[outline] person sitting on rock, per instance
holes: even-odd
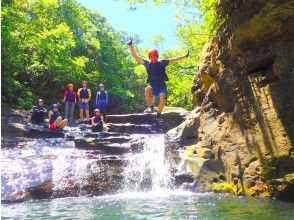
[[[83,80],[85,81],[82,81],[82,88],[79,88],[77,94],[79,101],[79,107],[80,121],[84,121],[84,110],[86,115],[86,120],[88,123],[89,119],[89,102],[91,98],[91,91],[87,86],[87,81]]]
[[[38,99],[37,102],[37,106],[34,106],[32,110],[29,112],[32,113],[31,119],[31,123],[34,124],[40,125],[44,125],[45,117],[46,114],[47,116],[47,110],[48,109],[44,108],[44,103],[43,99]]]
[[[104,118],[105,120],[106,114],[106,108],[108,104],[108,94],[106,90],[105,91],[105,87],[104,84],[100,84],[99,86],[99,90],[96,95],[96,108],[101,110],[101,114]]]
[[[132,55],[139,63],[144,65],[147,71],[147,83],[149,84],[145,89],[145,97],[148,107],[147,112],[151,113],[154,112],[154,107],[153,96],[159,97],[158,112],[157,111],[156,122],[162,122],[163,120],[161,114],[165,106],[167,93],[166,82],[168,79],[166,72],[166,66],[170,64],[183,59],[189,56],[189,50],[186,55],[167,59],[158,60],[159,54],[156,49],[151,49],[148,54],[149,60],[143,59],[142,57],[138,56],[133,46],[132,39],[127,43],[129,47]]]
[[[53,104],[52,106],[52,110],[50,111],[48,115],[49,123],[49,128],[54,130],[58,128],[60,128],[62,129],[67,125],[68,121],[67,119],[62,120],[61,113],[60,115],[59,108],[60,108],[58,104]]]
[[[74,89],[74,85],[72,84],[68,84],[67,87],[68,91],[67,89],[64,93],[64,100],[63,100],[65,104],[65,119],[67,119],[70,121],[68,122],[73,122],[73,117],[74,109],[76,101],[76,92],[72,89]]]
[[[94,111],[94,115],[91,119],[92,129],[93,132],[99,132],[103,131],[103,126],[104,122],[103,117],[101,114],[101,113],[100,109],[95,109]]]

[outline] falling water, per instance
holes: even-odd
[[[124,184],[124,190],[129,192],[150,191],[156,191],[170,189],[171,187],[171,174],[169,166],[167,161],[164,155],[164,136],[161,134],[155,134],[153,135],[149,135],[145,137],[144,150],[140,153],[134,154],[130,154],[128,161],[128,165],[125,167],[124,174],[125,179]]]

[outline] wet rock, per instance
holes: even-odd
[[[2,136],[9,137],[21,137],[40,138],[40,137],[47,138],[51,138],[64,137],[64,131],[61,129],[52,130],[46,127],[32,124],[9,123],[4,125],[2,123]]]
[[[184,184],[182,183],[193,183],[195,178],[194,179],[193,173],[181,172],[183,173],[176,173],[174,177],[174,179],[176,186],[180,186]]]
[[[165,136],[165,143],[167,151],[172,150],[178,150],[176,149],[181,148],[185,145],[189,145],[197,142],[198,135],[198,131],[200,119],[200,108],[197,108],[191,112],[187,117],[188,118],[177,127],[167,132]]]
[[[151,133],[151,128],[150,124],[139,124],[141,125],[127,123],[121,124],[116,124],[108,123],[107,125],[109,130],[108,131],[112,132],[129,133],[146,134]]]
[[[197,185],[196,187],[196,181],[195,181],[191,183],[188,183],[186,182],[182,184],[179,188],[183,190],[188,191],[195,192],[196,190]]]

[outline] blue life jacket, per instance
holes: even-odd
[[[51,113],[51,118],[49,124],[50,122],[50,124],[55,122],[58,117],[60,116],[60,112],[56,112],[52,111],[53,113],[52,115]]]
[[[75,95],[74,91],[68,91],[66,97],[65,101],[72,102],[76,101],[75,100]]]
[[[107,95],[105,91],[100,91],[98,92],[97,93],[97,100],[106,100],[107,99]]]
[[[100,108],[105,108],[108,104],[108,95],[106,91],[98,91],[96,95],[96,107],[102,109]]]
[[[89,93],[87,88],[82,88],[80,91],[80,98],[83,99],[88,99],[89,97]]]

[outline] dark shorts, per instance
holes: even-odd
[[[167,90],[166,86],[156,86],[158,85],[154,86],[154,84],[152,87],[153,91],[153,95],[156,96],[158,96],[159,98],[160,94],[165,93],[163,94],[167,95]]]
[[[88,110],[89,110],[89,103],[81,102],[79,102],[79,109]]]

